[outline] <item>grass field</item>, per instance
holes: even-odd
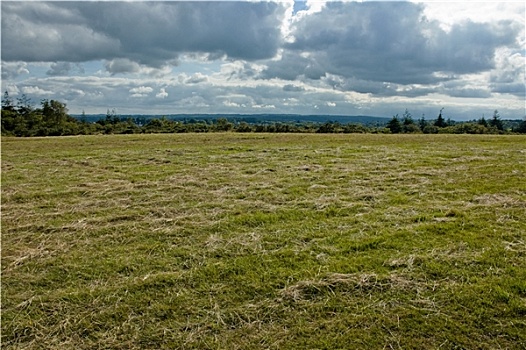
[[[200,134],[97,136],[52,138],[2,138],[2,349],[482,349],[526,349],[526,136],[247,134]]]

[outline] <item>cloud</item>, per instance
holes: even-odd
[[[471,88],[467,87],[469,88],[463,88],[449,89],[446,91],[447,95],[452,97],[473,98],[487,98],[491,96],[491,92],[487,89],[477,88]]]
[[[108,66],[110,72],[134,71],[130,64],[125,65],[124,58],[136,63],[158,68],[172,61],[184,52],[208,53],[217,57],[224,55],[233,58],[249,60],[272,58],[276,53],[281,41],[281,21],[284,13],[282,4],[270,2],[2,2],[2,46],[3,60],[8,61],[20,60],[29,62],[52,61],[82,62],[90,60],[119,60]]]
[[[159,78],[171,73],[172,69],[168,64],[160,67],[150,67],[146,65],[142,65],[129,59],[125,58],[116,58],[118,59],[106,60],[104,62],[104,69],[113,76],[120,74],[127,75],[146,75]]]
[[[265,67],[259,64],[236,60],[232,62],[228,62],[221,65],[221,74],[228,80],[233,80],[237,79],[246,80],[254,78],[260,74]]]
[[[165,88],[162,88],[158,91],[160,92],[156,94],[156,98],[163,99],[167,97],[168,97],[168,93],[167,93]]]
[[[523,54],[516,52],[517,53],[510,52],[506,48],[502,54],[497,57],[496,69],[491,73],[490,80],[490,87],[493,92],[509,94],[524,98],[526,97],[525,75],[526,65],[526,60]]]
[[[41,96],[46,95],[52,95],[53,93],[53,91],[45,90],[37,86],[27,86],[22,88],[22,91],[24,94]]]
[[[177,107],[181,110],[188,110],[188,109],[207,113],[210,109],[209,109],[211,106],[207,100],[199,96],[191,96],[193,97],[188,97],[180,100],[178,103]],[[214,106],[215,109],[218,106]]]
[[[132,95],[130,96],[135,97],[145,97],[152,92],[153,92],[153,88],[152,88],[148,86],[139,86],[141,87],[136,87],[129,90],[129,91]]]
[[[117,55],[120,44],[118,39],[112,38],[101,32],[97,32],[85,25],[86,21],[77,12],[67,8],[68,4],[64,3],[38,2],[2,2],[2,27],[1,36],[2,60],[7,61],[21,61],[32,62],[45,61],[49,62],[58,61],[80,62],[104,58],[109,55]]]
[[[305,91],[305,87],[304,89],[303,87],[291,84],[287,84],[282,87],[283,91],[290,92],[300,92]]]
[[[201,73],[197,72],[198,73],[195,73],[190,76],[188,76],[185,74],[180,75],[179,78],[180,82],[184,84],[197,84],[201,83],[206,82],[208,81],[208,77],[205,75]]]
[[[73,64],[69,62],[55,62],[50,65],[50,69],[46,72],[46,74],[51,76],[66,75],[70,74],[71,71],[77,71],[80,73],[84,73],[84,70],[81,65],[77,63]]]
[[[504,94],[509,94],[514,95],[523,99],[526,98],[526,87],[524,83],[518,82],[515,82],[511,83],[494,83],[490,85],[492,92]],[[525,112],[526,114],[526,109]]]
[[[72,68],[72,64],[69,62],[62,62],[60,63],[52,63],[50,68],[47,72],[46,74],[51,76],[58,75],[67,75]]]
[[[27,63],[25,62],[2,62],[1,69],[1,76],[3,80],[12,79],[13,79],[23,74],[28,74],[30,73],[27,67]]]
[[[268,62],[266,67],[259,75],[260,78],[267,79],[276,78],[293,81],[294,80],[303,78],[314,79],[319,79],[325,75],[327,71],[326,69],[316,57],[305,55],[302,51],[298,50],[296,51],[284,51],[280,60],[272,61]]]
[[[398,2],[342,2],[310,0],[300,5],[291,2],[187,1],[135,2],[86,2],[2,1],[2,89],[15,93],[29,93],[34,100],[51,97],[66,102],[72,112],[102,113],[114,107],[121,113],[260,113],[264,112],[287,113],[367,114],[389,116],[409,108],[414,115],[436,115],[444,105],[454,119],[457,112],[475,111],[470,116],[485,110],[524,116],[525,77],[524,34],[524,5],[487,3],[474,5]]]
[[[17,96],[20,92],[19,88],[15,85],[14,84],[10,84],[6,86],[5,90],[2,91],[7,91],[10,96]]]
[[[426,1],[425,4],[424,14],[428,19],[440,21],[440,27],[447,31],[451,30],[452,26],[457,23],[461,23],[467,20],[479,23],[489,23],[504,20],[512,20],[517,23],[524,22],[524,18],[525,7],[524,2],[518,1],[487,1],[483,2],[477,1],[457,1],[453,2],[447,1]]]
[[[140,65],[137,63],[130,60],[126,58],[119,58],[107,61],[104,64],[106,71],[113,75],[121,73],[136,73],[140,71]]]
[[[370,2],[356,3],[329,2],[317,12],[308,16],[302,16],[292,26],[291,33],[294,38],[293,42],[284,44],[285,50],[281,59],[270,62],[261,75],[264,79],[277,78],[292,80],[304,78],[313,79],[320,79],[330,74],[349,80],[347,86],[356,85],[357,82],[370,82],[402,84],[435,84],[455,78],[459,75],[483,72],[490,70],[495,66],[494,56],[497,49],[505,45],[514,45],[521,27],[508,21],[500,21],[493,23],[477,23],[466,21],[453,25],[448,32],[441,28],[439,22],[427,19],[423,14],[424,5],[407,2],[390,2],[380,3]]]

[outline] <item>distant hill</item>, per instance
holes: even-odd
[[[307,115],[285,114],[179,114],[157,115],[153,115],[133,114],[135,115],[122,114],[117,117],[126,119],[129,118],[136,120],[142,120],[146,121],[152,119],[158,119],[164,117],[171,120],[179,120],[184,121],[197,120],[215,120],[221,118],[225,118],[232,122],[246,122],[250,124],[254,124],[277,123],[281,122],[286,123],[306,123],[310,122],[314,123],[337,122],[344,124],[354,123],[368,125],[382,125],[387,123],[391,119],[386,117],[366,116],[353,116],[331,115]],[[106,114],[88,114],[84,115],[71,115],[79,120],[84,118],[87,122],[94,122],[106,118]]]

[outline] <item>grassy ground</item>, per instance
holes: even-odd
[[[415,135],[349,135],[235,134],[207,134],[100,136],[33,139],[2,138],[2,347],[6,349],[361,349],[399,348],[438,349],[526,349],[526,138],[518,136]]]

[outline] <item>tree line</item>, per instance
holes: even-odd
[[[1,133],[5,136],[19,136],[23,137],[101,134],[175,133],[202,132],[245,132],[268,133],[422,133],[430,134],[439,133],[498,134],[511,133],[526,133],[526,119],[507,127],[496,110],[491,119],[487,120],[483,117],[478,120],[467,122],[455,122],[442,116],[442,109],[436,119],[427,120],[423,117],[417,120],[413,118],[410,112],[406,110],[401,118],[396,114],[387,124],[370,126],[352,123],[347,124],[331,121],[323,123],[306,122],[268,123],[250,123],[243,121],[230,121],[226,118],[222,118],[207,120],[171,120],[164,117],[151,119],[139,118],[122,118],[117,115],[114,110],[107,112],[106,117],[94,122],[89,122],[84,118],[77,119],[69,115],[66,104],[55,100],[41,100],[40,107],[35,108],[30,99],[23,95],[15,101],[5,91],[2,101],[1,122]]]
[[[526,119],[511,126],[505,126],[506,122],[501,119],[498,110],[495,110],[491,119],[487,120],[484,116],[477,120],[473,120],[468,122],[456,122],[450,119],[445,119],[442,114],[443,109],[442,107],[436,119],[428,121],[423,116],[415,122],[410,112],[406,110],[401,118],[397,114],[387,123],[386,127],[393,133],[427,133],[425,134],[442,133],[471,134],[493,134],[516,133],[526,133]]]

